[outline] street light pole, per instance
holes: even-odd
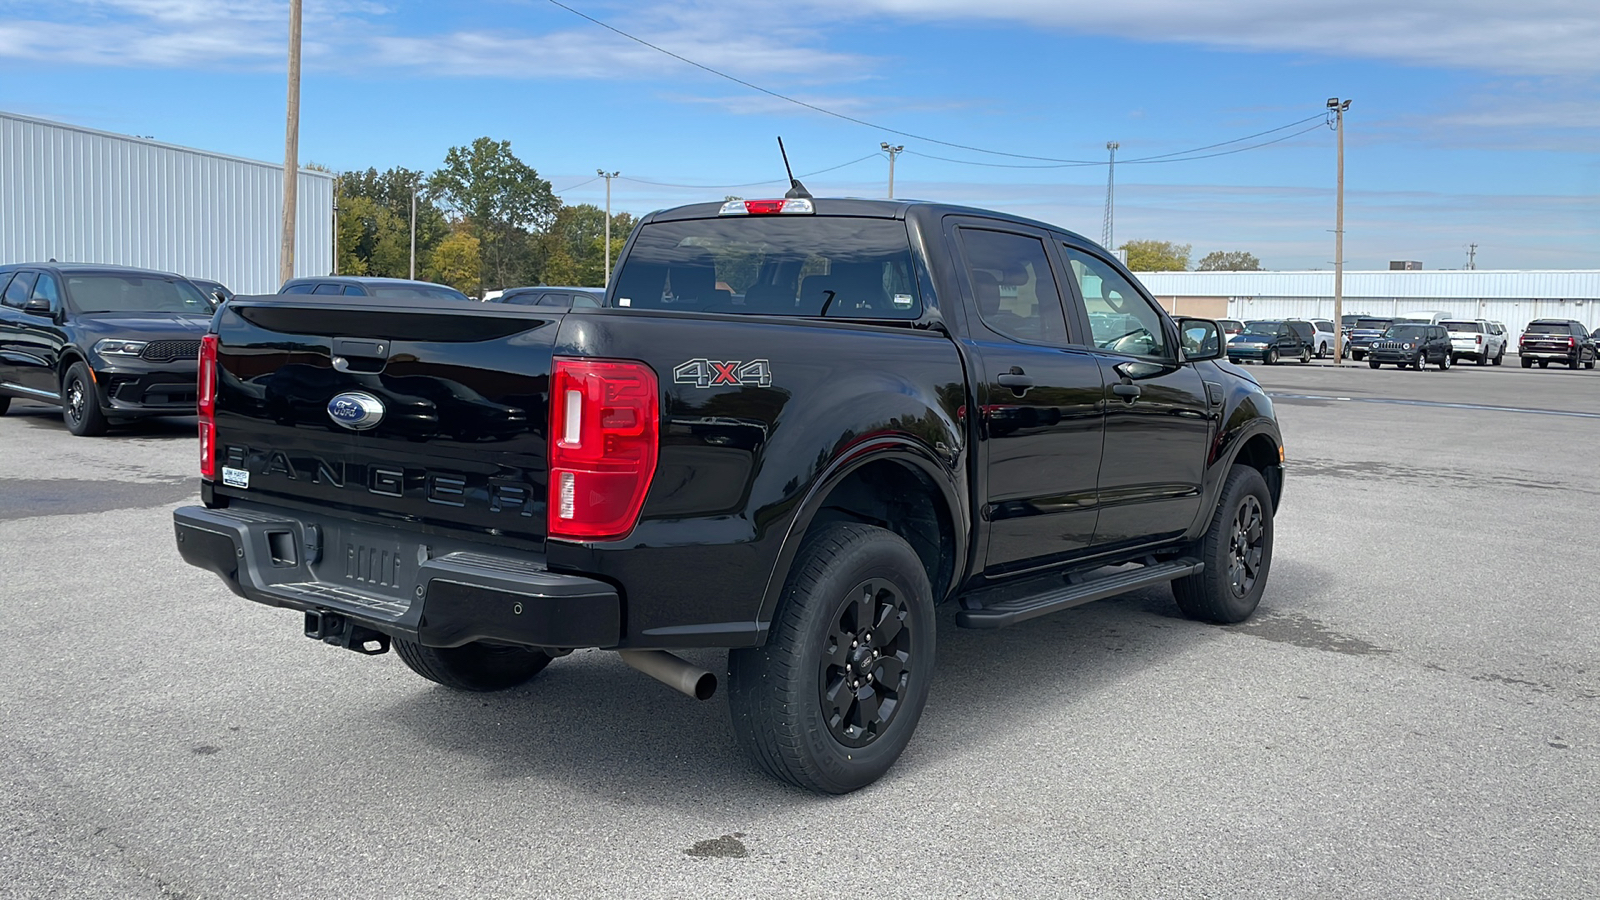
[[[887,152],[889,156],[888,199],[894,199],[894,176],[896,156],[900,153],[904,151],[904,145],[898,145],[892,146],[886,142],[880,142],[881,149]]]
[[[414,180],[410,201],[410,257],[409,278],[414,281],[416,277],[415,265],[416,259],[416,202],[418,186]]]
[[[301,40],[301,0],[290,0],[290,28],[288,53],[286,134],[284,172],[282,229],[280,246],[279,285],[294,277],[294,263],[297,197]]]
[[[1350,107],[1351,101],[1346,99],[1341,102],[1338,97],[1327,100],[1327,107],[1335,113],[1335,126],[1337,137],[1336,227],[1335,273],[1334,284],[1335,364],[1343,365],[1344,340],[1342,314],[1342,280],[1344,260],[1343,254],[1344,166],[1343,115]]]
[[[619,175],[619,171],[607,172],[597,168],[597,174],[606,180],[606,203],[604,233],[604,258],[603,287],[609,285],[609,276],[611,268],[611,180]]]

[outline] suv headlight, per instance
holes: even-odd
[[[141,341],[130,341],[114,339],[102,339],[93,346],[96,353],[107,356],[128,357],[139,357],[146,347],[147,342]]]

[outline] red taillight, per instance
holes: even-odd
[[[633,528],[649,488],[657,462],[660,403],[655,373],[642,362],[558,357],[553,360],[550,394],[548,533],[551,538],[602,540],[624,537]]]
[[[198,361],[197,410],[199,418],[200,467],[202,478],[209,481],[215,480],[215,411],[217,376],[217,335],[207,334],[202,338]]]

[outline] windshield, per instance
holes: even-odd
[[[1272,338],[1279,336],[1283,323],[1272,321],[1246,323],[1244,337]]]
[[[1483,329],[1480,323],[1463,321],[1452,321],[1442,323],[1450,332],[1482,333]]]
[[[1392,321],[1388,319],[1370,318],[1362,318],[1356,321],[1355,328],[1362,329],[1382,330],[1388,328]]]
[[[1419,324],[1400,324],[1390,327],[1384,334],[1384,338],[1395,340],[1418,340],[1422,338],[1426,328]]]
[[[912,275],[908,233],[903,222],[881,219],[803,216],[742,216],[651,224],[641,228],[616,277],[614,306],[753,314],[910,320],[919,317],[922,308]]]
[[[67,274],[66,283],[69,297],[76,310],[85,313],[120,312],[163,312],[211,315],[214,309],[197,288],[186,280],[154,275],[131,273]]]
[[[415,298],[458,301],[470,301],[465,295],[448,287],[422,284],[370,284],[366,286],[370,296],[382,298]]]

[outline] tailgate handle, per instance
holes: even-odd
[[[332,345],[332,367],[338,372],[349,372],[353,369],[361,372],[374,373],[382,370],[387,361],[387,354],[391,345],[386,341],[363,339],[335,338]],[[368,364],[352,366],[351,359],[369,361]]]
[[[386,341],[341,338],[336,338],[333,342],[333,355],[347,357],[370,358],[386,360],[389,347]]]

